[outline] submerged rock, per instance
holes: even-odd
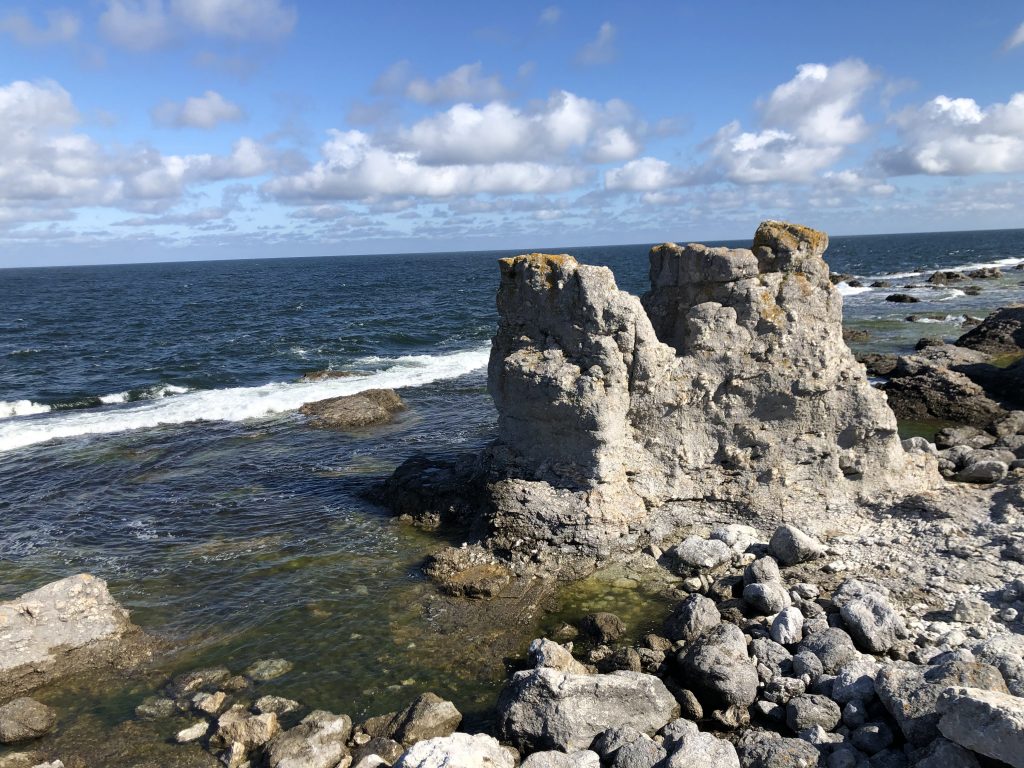
[[[371,389],[355,394],[338,397],[306,404],[300,407],[299,411],[310,418],[310,423],[313,427],[344,429],[362,427],[391,422],[395,414],[406,407],[400,396],[392,389]]]
[[[0,744],[8,744],[37,739],[54,729],[57,719],[56,712],[50,707],[27,697],[20,697],[0,706]]]

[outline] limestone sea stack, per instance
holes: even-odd
[[[651,249],[650,290],[640,299],[618,289],[610,269],[579,264],[569,255],[530,254],[500,260],[499,323],[489,359],[489,388],[498,412],[498,439],[475,464],[477,499],[487,545],[499,551],[542,550],[564,556],[600,560],[701,521],[745,518],[764,527],[792,520],[813,531],[865,504],[883,503],[939,483],[933,457],[903,451],[892,411],[842,339],[842,297],[832,285],[823,255],[829,241],[824,233],[793,224],[767,220],[758,228],[751,250],[668,243]],[[416,479],[400,469],[390,487],[407,492]],[[431,491],[421,502],[438,497],[437,472],[430,472]]]

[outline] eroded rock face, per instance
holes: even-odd
[[[11,601],[0,603],[0,701],[64,675],[87,669],[100,662],[118,662],[121,642],[126,636],[141,634],[129,620],[128,612],[113,599],[104,581],[87,574],[79,574],[46,585]]]
[[[666,244],[651,250],[651,289],[641,300],[617,289],[610,269],[578,264],[571,256],[534,254],[500,260],[499,323],[491,354],[488,383],[499,414],[499,439],[486,458],[491,471],[489,524],[496,547],[538,540],[594,557],[632,545],[655,525],[672,525],[657,511],[681,503],[725,502],[783,517],[925,487],[937,479],[927,457],[906,455],[897,436],[895,417],[842,340],[841,296],[831,285],[822,255],[828,243],[824,233],[781,222],[764,222],[756,234],[752,250]]]

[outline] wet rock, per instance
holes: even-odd
[[[55,710],[46,705],[27,697],[20,697],[0,706],[0,743],[9,744],[36,739],[50,732],[56,726],[57,716]]]
[[[444,592],[453,596],[480,599],[489,599],[498,595],[510,583],[512,574],[508,568],[498,562],[494,556],[477,545],[467,547],[450,547],[428,557],[424,565],[424,573]]]
[[[665,623],[665,633],[670,640],[688,643],[700,635],[721,623],[721,617],[713,600],[698,594],[694,594],[682,601]]]
[[[191,708],[196,712],[207,715],[216,715],[222,708],[226,699],[226,694],[221,691],[213,693],[201,692],[194,695],[191,701]]]
[[[498,729],[501,737],[526,752],[542,749],[587,749],[597,734],[607,729],[628,725],[644,733],[654,733],[677,714],[679,705],[659,678],[647,674],[621,671],[605,675],[577,675],[542,668],[515,673],[500,695],[497,707]]]
[[[787,723],[792,730],[797,732],[818,726],[827,731],[834,729],[840,722],[842,713],[838,705],[830,699],[824,696],[811,694],[802,694],[792,698],[786,706]]]
[[[299,382],[307,383],[327,381],[342,378],[348,378],[361,375],[357,372],[337,370],[318,370],[304,373],[299,379]]]
[[[219,666],[188,671],[175,676],[166,687],[167,693],[173,698],[180,698],[192,695],[201,690],[214,690],[231,677],[231,672],[227,667]]]
[[[589,750],[578,750],[568,753],[557,751],[548,751],[536,752],[526,758],[521,765],[521,768],[601,768],[600,759],[597,753]]]
[[[1024,306],[1019,305],[999,309],[984,319],[981,323],[964,334],[956,341],[956,345],[995,355],[1014,353],[1024,350]]]
[[[515,768],[516,761],[510,752],[502,747],[495,738],[484,734],[471,735],[463,733],[454,733],[448,736],[435,738],[419,742],[402,755],[393,768],[483,768]]]
[[[731,624],[720,624],[699,637],[680,655],[679,664],[683,674],[681,682],[692,687],[704,706],[709,709],[724,709],[734,705],[745,707],[750,705],[756,698],[758,679],[757,671],[747,653],[746,641],[739,628]]]
[[[262,682],[272,680],[287,674],[293,667],[292,663],[284,659],[276,658],[259,660],[253,664],[244,671],[244,675],[250,679],[257,682]]]
[[[580,623],[581,634],[598,643],[605,644],[616,641],[626,633],[626,627],[623,621],[614,614],[606,612],[598,612],[585,616]]]
[[[992,279],[999,278],[1003,276],[1000,268],[988,266],[990,267],[982,267],[967,271],[966,276],[973,279]]]
[[[405,751],[402,745],[391,739],[380,737],[374,737],[362,745],[352,750],[352,758],[353,766],[358,765],[360,761],[369,756],[375,755],[382,759],[387,766],[391,766]]]
[[[175,741],[182,744],[196,741],[204,737],[209,730],[210,724],[205,720],[200,720],[185,728],[178,731],[175,736]]]
[[[927,667],[904,663],[899,663],[885,666],[876,677],[875,685],[878,696],[910,743],[920,746],[925,745],[938,735],[937,726],[939,716],[936,703],[943,690],[951,686],[967,686],[975,688],[987,688],[1000,692],[1006,692],[1006,687],[998,670],[990,665],[980,663],[948,662],[943,664]]]
[[[894,294],[891,294],[885,297],[885,301],[896,303],[916,303],[920,302],[920,299],[911,295],[903,293],[898,293]]]
[[[883,387],[890,406],[899,418],[907,420],[940,419],[984,426],[1003,416],[1005,412],[999,404],[989,396],[984,387],[959,370],[954,370],[942,364],[928,362],[914,355],[908,358],[902,358]]]
[[[349,754],[346,745],[352,730],[351,719],[345,715],[335,715],[329,712],[318,710],[309,714],[296,726],[277,735],[269,744],[266,751],[268,768],[333,768]]]
[[[237,742],[249,749],[263,745],[270,741],[280,730],[276,715],[272,713],[253,715],[242,705],[235,705],[218,718],[216,730],[210,742],[216,746],[227,747]]]
[[[451,701],[445,700],[431,692],[425,692],[396,716],[390,729],[392,738],[408,746],[418,741],[447,736],[455,732],[462,719],[462,715]]]
[[[299,412],[309,417],[311,426],[318,428],[348,429],[388,423],[393,419],[395,414],[406,407],[400,396],[392,389],[371,389],[356,394],[343,396],[306,404],[300,407]]]
[[[145,699],[136,707],[135,712],[136,716],[142,719],[153,720],[171,717],[178,713],[177,707],[173,699],[157,696],[150,696]]]
[[[926,282],[933,284],[945,285],[949,283],[960,282],[964,282],[969,278],[961,272],[957,271],[936,271],[928,278]]]
[[[796,564],[820,557],[824,552],[824,547],[818,540],[792,525],[783,525],[776,529],[769,543],[769,552],[779,564],[787,566]]]
[[[278,696],[269,695],[258,698],[253,705],[253,711],[258,714],[274,713],[275,715],[280,716],[293,712],[299,709],[301,705],[296,701]]]
[[[943,692],[937,703],[940,719],[937,727],[944,737],[972,751],[1007,763],[1015,768],[1024,768],[1024,699],[1004,693],[972,688],[950,688]]]
[[[0,602],[0,624],[4,637],[3,651],[0,655],[0,689],[8,696],[14,696],[55,679],[81,671],[94,671],[98,664],[128,665],[139,651],[130,647],[130,643],[140,641],[141,633],[129,622],[129,613],[113,599],[104,581],[87,574],[79,574],[46,585],[7,602]]]

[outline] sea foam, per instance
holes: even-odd
[[[396,388],[421,386],[438,380],[455,378],[486,367],[489,353],[488,347],[439,355],[411,355],[380,361],[387,366],[365,375],[331,379],[315,382],[270,383],[262,386],[196,391],[169,397],[83,411],[54,412],[32,418],[0,422],[0,453],[51,440],[94,434],[109,434],[158,426],[207,421],[240,421],[265,417],[297,409],[306,403],[377,388]]]
[[[22,416],[40,414],[50,411],[50,406],[45,404],[36,403],[29,400],[19,400],[15,401],[0,401],[0,419]]]

